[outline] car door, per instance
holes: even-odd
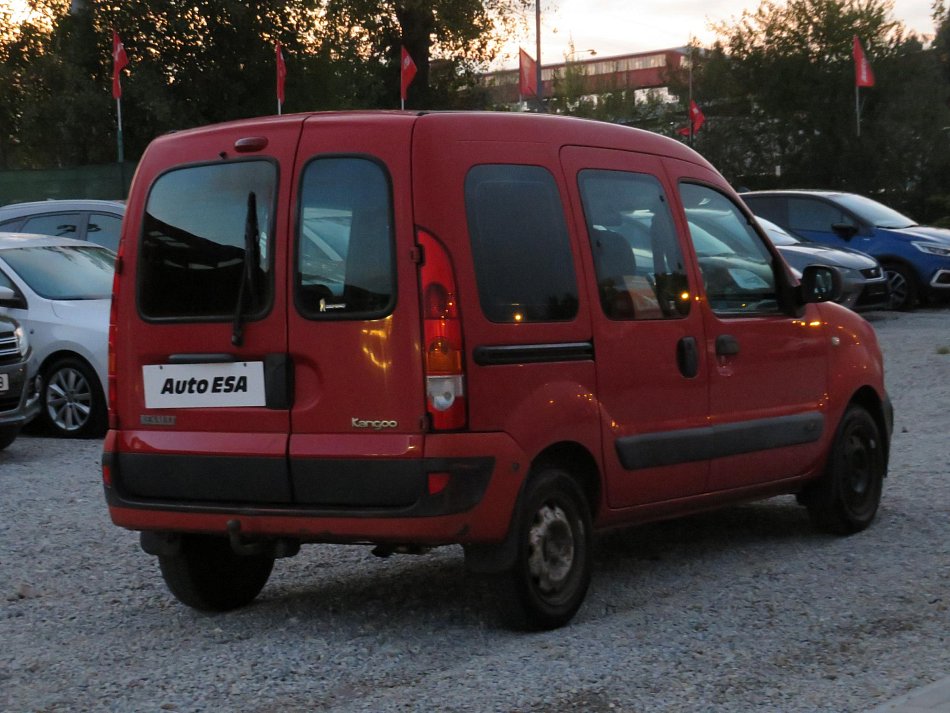
[[[821,458],[819,440],[825,428],[834,428],[824,420],[827,395],[827,350],[831,336],[815,305],[808,305],[801,317],[789,316],[781,307],[778,285],[781,267],[780,259],[725,190],[711,184],[683,177],[677,186],[687,228],[702,276],[710,408],[709,426],[712,430],[710,490],[728,490],[797,476],[813,469]],[[699,177],[701,169],[680,165],[675,168]]]
[[[657,157],[630,152],[566,146],[562,151],[562,163],[569,182],[577,186],[574,209],[576,230],[590,240],[589,258],[585,265],[594,294],[590,295],[597,379],[597,396],[601,409],[602,445],[608,504],[615,509],[695,495],[705,490],[709,465],[703,452],[693,447],[702,437],[708,410],[708,370],[701,346],[705,339],[701,310],[693,303],[695,275],[685,261],[683,245],[673,223],[662,167]]]
[[[288,297],[289,352],[294,364],[295,381],[289,450],[291,478],[297,503],[361,507],[408,505],[418,498],[425,404],[420,346],[420,322],[412,214],[410,164],[412,119],[389,119],[386,124],[353,118],[315,117],[306,119],[298,151],[298,168],[293,187],[295,211]]]

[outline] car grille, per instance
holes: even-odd
[[[6,364],[15,362],[20,360],[21,358],[16,337],[13,331],[0,331],[0,364]]]
[[[883,273],[881,266],[875,266],[875,267],[863,269],[860,271],[863,276],[868,279],[878,279],[882,277]]]

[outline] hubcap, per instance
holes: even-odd
[[[58,429],[69,432],[75,431],[83,427],[89,419],[92,409],[93,397],[90,385],[81,372],[71,367],[65,367],[51,375],[47,388],[46,409],[50,419]]]
[[[890,304],[892,308],[900,308],[906,302],[908,294],[908,288],[907,281],[901,273],[891,270],[886,271],[888,284],[890,291]]]
[[[529,533],[529,571],[536,582],[540,591],[545,594],[555,593],[563,588],[570,574],[574,561],[574,539],[571,525],[564,511],[558,505],[544,504],[537,513]]]
[[[843,494],[844,498],[852,512],[859,513],[873,502],[873,492],[875,485],[875,456],[877,445],[874,439],[860,429],[852,432],[847,439],[844,446],[843,457],[846,474],[842,484],[845,490]]]

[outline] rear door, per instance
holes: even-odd
[[[608,502],[613,509],[700,494],[706,487],[708,460],[702,449],[694,446],[703,441],[708,409],[708,373],[703,352],[704,328],[701,311],[694,302],[693,276],[684,257],[685,251],[674,225],[661,162],[656,157],[630,152],[566,146],[561,155],[568,182],[577,187],[575,212],[578,234],[586,236],[590,245],[586,267],[599,294],[592,297],[592,319]]]
[[[292,498],[286,460],[289,414],[286,283],[287,245],[281,238],[289,221],[290,184],[300,119],[285,118],[185,133],[157,140],[142,159],[131,195],[122,259],[115,331],[116,379],[114,385],[119,417],[120,486],[131,496],[213,502],[289,503]]]
[[[294,400],[291,413],[290,470],[296,501],[312,505],[360,507],[400,507],[417,501],[422,488],[421,445],[425,410],[420,341],[416,254],[414,244],[409,161],[413,126],[411,116],[313,116],[305,122],[292,189],[294,212],[289,231],[292,241],[287,289],[289,348],[295,371]]]

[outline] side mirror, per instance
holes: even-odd
[[[0,307],[17,308],[25,308],[26,306],[24,300],[12,289],[8,287],[0,286]]]
[[[846,223],[834,223],[831,227],[834,232],[840,237],[845,240],[851,240],[858,232],[858,227],[852,224]]]
[[[803,304],[834,301],[838,300],[842,293],[842,280],[840,272],[836,268],[822,265],[809,265],[803,269],[800,284],[801,300]]]

